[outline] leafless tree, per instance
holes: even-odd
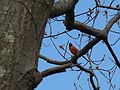
[[[32,90],[46,77],[57,73],[61,73],[66,71],[66,69],[70,69],[73,70],[73,67],[77,67],[80,74],[80,76],[83,71],[89,75],[89,84],[93,89],[94,90],[99,90],[101,86],[99,84],[99,80],[95,72],[96,71],[100,72],[109,82],[110,83],[110,87],[114,88],[111,81],[115,73],[115,71],[120,69],[120,62],[118,58],[108,40],[108,36],[109,32],[115,33],[116,34],[120,34],[119,31],[115,31],[111,30],[111,29],[114,24],[118,25],[118,28],[120,28],[120,22],[119,24],[120,14],[120,10],[119,3],[115,6],[113,6],[113,3],[117,0],[111,0],[111,1],[108,6],[104,4],[104,0],[102,2],[99,0],[92,0],[96,7],[90,8],[86,11],[80,14],[75,15],[77,14],[74,13],[76,4],[80,1],[78,0],[60,0],[56,2],[53,1],[55,0],[1,0],[0,3],[0,90]],[[57,47],[53,40],[56,36],[57,37],[62,34],[66,34],[70,36],[71,38],[76,39],[67,33],[75,30],[78,30],[80,33],[77,39],[79,38],[82,41],[83,36],[87,37],[88,39],[88,43],[83,47],[79,50],[77,54],[72,56],[68,61],[68,59],[65,55],[66,53],[69,54],[67,50],[68,42],[65,47],[61,45],[60,44],[59,49]],[[100,67],[100,64],[104,62],[105,58],[105,56],[100,60],[95,61],[91,59],[91,55],[93,47],[94,46],[98,43],[100,42],[101,40],[107,47],[113,58],[109,58],[113,64],[109,70],[106,70]],[[63,57],[64,61],[54,60],[43,55],[38,53],[40,52],[43,38],[50,38],[50,39],[54,46],[62,57]],[[48,21],[48,19],[52,19],[54,21],[63,21],[63,24],[66,28],[67,29],[63,32],[52,35],[50,32],[50,35],[49,35],[45,33],[45,28]],[[95,22],[100,13],[104,14],[106,18],[107,22],[107,23],[104,28],[105,29],[98,29],[94,27]],[[55,67],[49,68],[41,72],[40,73],[37,69],[38,65],[38,59],[41,58],[51,64],[58,65]],[[83,15],[89,17],[84,21],[86,22],[77,21],[76,22],[75,17],[79,17]],[[109,15],[109,11],[107,10],[112,10],[116,11],[113,16],[109,19],[108,20]],[[78,59],[82,58],[81,57],[86,61],[86,64],[81,64]],[[112,77],[109,78],[102,72],[105,71],[109,73]],[[63,20],[58,20],[57,16],[61,16],[62,15],[66,15],[64,16],[63,16]],[[63,56],[58,50],[61,49],[65,52]],[[113,45],[116,45],[120,38],[118,38]],[[74,83],[75,89],[77,90],[78,89],[76,83]],[[89,22],[93,22],[92,26],[88,25]],[[105,10],[99,10],[103,8],[107,9]],[[82,42],[81,43],[80,41],[79,46],[80,46]],[[49,22],[50,28],[51,26]]]

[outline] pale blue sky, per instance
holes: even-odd
[[[83,89],[84,90],[89,90],[88,83],[86,80],[90,77],[85,73],[82,74],[80,79],[78,81],[77,78],[80,72],[76,71],[72,71],[69,69],[67,69],[67,71],[63,73],[57,74],[50,76],[46,77],[38,86],[35,90],[75,90],[74,83],[75,81],[79,90],[81,90],[79,86],[80,85]],[[112,57],[110,53],[109,53],[107,48],[105,44],[102,41],[95,46],[94,46],[91,58],[94,60],[102,59],[103,55],[106,55],[105,59],[107,59],[99,66],[106,69],[109,69],[113,63],[109,60],[109,57],[113,58]],[[49,38],[43,40],[43,44],[41,50],[41,54],[53,59],[58,60],[64,60],[59,54],[55,48],[52,44]],[[95,0],[80,0],[76,7],[75,13],[78,14],[88,10],[88,8],[93,8],[95,4],[94,1]],[[74,40],[65,34],[60,36],[56,39],[53,39],[53,40],[58,48],[59,48],[59,45],[66,45],[68,41],[72,42],[77,48],[79,48],[76,44],[75,42],[79,43],[79,40]],[[62,22],[53,22],[55,23],[51,23],[52,28],[52,32],[53,34],[56,33],[61,32],[65,30],[65,28]],[[98,28],[103,29],[107,22],[106,21],[105,17],[102,12],[98,18],[95,24],[95,28]],[[108,83],[105,79],[99,72],[95,72],[97,75],[100,82],[101,89],[99,90],[109,90]],[[114,73],[116,74],[113,78],[113,83],[117,85],[115,90],[119,90],[120,88],[120,71],[118,70]],[[40,59],[39,62],[39,68],[38,66],[39,71],[42,71],[50,67],[54,67],[56,65],[51,65]],[[120,35],[118,34],[109,33],[109,39],[110,43],[113,43]],[[117,46],[112,47],[120,60],[120,41],[115,45]],[[87,16],[85,15],[77,17],[76,16],[76,20],[83,22],[87,19]],[[75,37],[77,37],[78,33],[81,34],[79,31],[73,30],[75,31],[70,32],[69,34]],[[117,11],[109,10],[111,14],[110,15],[109,19],[113,16],[111,15]],[[120,29],[118,29],[117,25],[114,25],[112,29],[113,30],[120,30]],[[49,27],[49,25],[47,25],[46,31],[49,35],[50,30]],[[82,47],[88,42],[84,41],[87,39],[85,37],[83,40]],[[84,63],[84,62],[83,58],[80,58],[79,61],[80,63]],[[105,0],[103,1],[106,1],[106,4],[113,0]],[[120,0],[116,0],[117,3],[119,4],[120,4]],[[62,53],[65,51],[61,50],[59,51]],[[113,3],[114,7],[116,4],[116,3]],[[93,24],[91,23],[87,24],[89,25]],[[67,57],[71,58],[70,57],[69,54]],[[100,9],[103,10],[108,10],[106,9]],[[62,19],[62,17],[58,18],[61,19]],[[68,51],[69,53],[69,50]]]

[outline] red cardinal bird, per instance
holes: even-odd
[[[77,48],[72,45],[72,43],[69,43],[69,48],[70,52],[74,55],[76,55],[79,51]]]

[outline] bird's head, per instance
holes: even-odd
[[[73,46],[72,45],[72,43],[69,43],[69,47]]]

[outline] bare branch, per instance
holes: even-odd
[[[94,73],[88,69],[87,69],[80,65],[76,63],[76,65],[75,66],[81,70],[89,74],[94,76]]]
[[[99,87],[96,87],[94,83],[93,77],[94,76],[90,75],[90,81],[94,90],[99,90]]]
[[[117,66],[120,68],[120,63],[117,57],[111,47],[108,41],[107,36],[111,28],[115,22],[118,22],[116,21],[120,19],[120,12],[118,12],[108,23],[104,29],[103,32],[104,30],[104,39],[103,40],[107,46],[113,57],[115,61]]]
[[[59,1],[55,3],[52,9],[51,8],[50,18],[53,18],[61,15],[66,14],[66,12],[70,10],[71,8],[75,6],[75,4],[79,1],[77,0],[59,0]]]
[[[65,34],[66,33],[71,31],[65,31],[67,30],[64,31],[60,33],[54,34],[55,35],[44,36],[44,38],[54,37]]]
[[[41,72],[42,77],[46,77],[51,75],[54,74],[63,72],[67,71],[64,69],[70,68],[72,65],[72,63],[67,63],[69,64],[66,64],[54,67]]]
[[[75,90],[79,90],[78,89],[75,81],[74,84]]]
[[[73,28],[73,26],[75,15],[74,13],[75,5],[69,10],[68,10],[65,16],[64,25],[65,25],[67,30],[72,30]]]
[[[86,11],[82,13],[75,15],[75,17],[79,16],[84,15],[90,12],[89,10],[87,11]],[[96,8],[96,6],[91,9],[92,10],[96,9]]]
[[[111,47],[107,39],[106,38],[105,43],[107,46],[114,59],[116,63],[116,64],[120,69],[120,63],[117,57]]]
[[[113,6],[111,5],[113,4],[115,0],[112,0],[109,6]]]
[[[104,30],[104,34],[106,37],[109,32],[114,23],[117,22],[118,19],[119,21],[120,17],[120,12],[118,12],[108,23],[104,29],[103,32]]]
[[[47,62],[51,64],[60,65],[71,63],[71,60],[65,61],[60,61],[51,59],[43,55],[39,55],[39,58],[41,58],[45,60]]]
[[[73,62],[77,62],[77,59],[87,53],[93,46],[97,44],[100,40],[99,38],[96,38],[94,39],[87,44],[83,49],[81,49],[75,57],[71,57],[73,58]],[[74,58],[75,58],[75,59],[74,60]]]
[[[101,32],[103,32],[99,29],[96,29],[82,23],[77,21],[75,21],[73,27],[73,28],[78,30],[84,33],[95,36],[95,37],[99,37]]]
[[[120,8],[113,7],[109,6],[97,5],[97,7],[105,8],[109,9],[116,10],[120,11]]]

